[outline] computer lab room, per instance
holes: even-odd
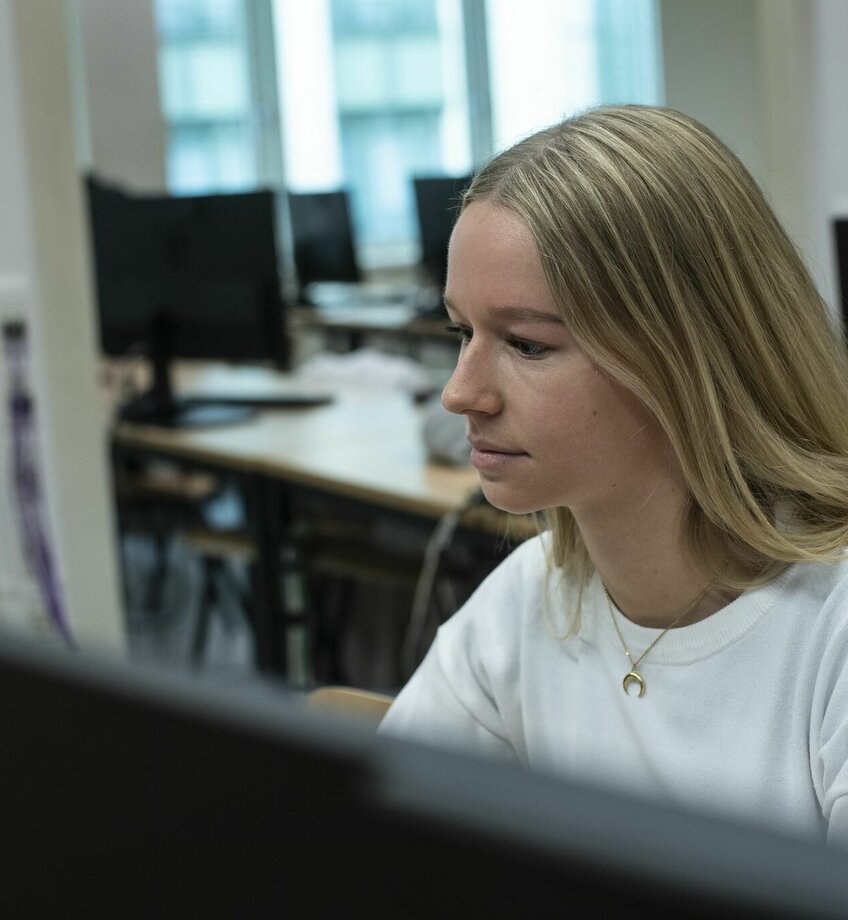
[[[620,909],[678,917],[848,917],[848,563],[848,367],[842,327],[848,296],[848,2],[820,0],[0,0],[0,673],[3,912],[14,917],[54,908],[76,917],[110,909],[120,916],[469,917],[601,916]]]

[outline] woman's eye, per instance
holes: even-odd
[[[445,327],[446,331],[460,338],[464,343],[470,340],[472,336],[472,332],[469,328],[455,324],[450,324]]]
[[[520,339],[511,339],[509,342],[510,346],[516,350],[521,357],[530,358],[536,358],[542,356],[550,349],[546,346]]]
[[[542,357],[550,351],[550,347],[518,338],[508,338],[506,343],[523,358],[530,359]],[[447,332],[458,337],[462,343],[467,343],[473,338],[473,330],[468,326],[456,324],[450,324],[445,327]]]

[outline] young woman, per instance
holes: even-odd
[[[441,629],[421,665],[388,712],[380,731],[504,755],[533,768],[562,771],[697,808],[719,809],[758,823],[848,841],[848,513],[848,366],[842,341],[801,261],[746,169],[708,130],[687,116],[662,108],[626,106],[595,109],[523,140],[482,168],[467,192],[451,241],[445,302],[463,348],[442,400],[448,409],[465,416],[474,464],[489,502],[511,513],[546,512],[546,532],[520,546]]]

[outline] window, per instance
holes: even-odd
[[[261,40],[263,7],[268,5],[236,0],[155,0],[155,10],[160,39],[159,67],[162,107],[167,129],[167,179],[170,190],[179,193],[245,189],[280,181],[279,127],[273,61],[267,59],[274,46]]]
[[[486,10],[492,120],[493,151],[501,149],[528,133],[587,107],[601,103],[630,102],[658,104],[660,100],[656,30],[656,13],[654,0],[523,0],[520,4],[506,0],[487,0]]]
[[[345,187],[349,191],[361,260],[366,267],[413,262],[417,257],[417,235],[411,179],[414,175],[462,174],[471,168],[463,48],[461,0],[317,0],[307,5],[291,0],[277,0],[278,57],[282,64],[281,96],[283,100],[287,185],[297,191],[311,191]]]
[[[352,0],[155,0],[160,33],[163,106],[168,126],[168,177],[173,191],[227,189],[272,183],[300,192],[348,188],[363,267],[413,263],[418,256],[411,178],[417,174],[465,175],[486,158],[519,137],[588,105],[613,101],[660,102],[656,0]]]

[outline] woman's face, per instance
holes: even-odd
[[[622,502],[647,502],[659,476],[667,479],[670,453],[664,433],[638,399],[588,360],[578,347],[561,320],[549,290],[533,238],[524,222],[510,211],[486,201],[476,201],[461,214],[451,237],[445,300],[449,315],[463,341],[456,368],[442,395],[446,409],[465,416],[472,449],[471,462],[479,471],[482,488],[490,503],[509,512],[524,513],[565,505],[574,511],[621,507]]]

